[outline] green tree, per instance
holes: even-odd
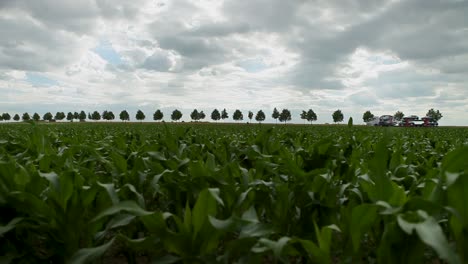
[[[115,116],[112,111],[109,111],[105,110],[102,115],[102,117],[104,120],[108,120],[108,121],[116,119],[115,118]]]
[[[125,110],[123,110],[119,115],[120,120],[125,121],[129,121],[130,119],[129,113]]]
[[[272,118],[276,120],[274,121],[277,121],[280,115],[280,114],[276,107],[275,107],[272,114]]]
[[[426,114],[427,117],[430,117],[436,121],[439,121],[443,116],[441,112],[438,111],[440,110],[434,110],[432,107]]]
[[[92,116],[91,113],[88,112],[88,120],[92,120]]]
[[[94,111],[91,116],[92,118],[92,120],[100,120],[101,118],[101,116],[99,112],[98,111]]]
[[[3,113],[2,116],[3,120],[8,121],[12,118],[11,117],[9,113]]]
[[[374,117],[374,116],[369,110],[367,111],[363,114],[363,121],[366,122],[370,122]]]
[[[62,120],[66,117],[64,112],[57,112],[55,115],[55,120]]]
[[[85,120],[86,120],[86,113],[82,110],[79,114],[79,119],[81,122]]]
[[[300,118],[304,120],[304,124],[307,119],[307,112],[304,110],[303,109],[301,115],[300,113]]]
[[[254,112],[250,111],[248,113],[248,117],[251,123],[254,114],[252,113]]]
[[[291,112],[287,109],[283,109],[279,116],[279,121],[281,122],[285,122],[286,124],[286,122],[291,120],[292,119]]]
[[[403,119],[404,115],[404,113],[400,111],[397,111],[394,115],[394,119],[398,121],[401,121]],[[367,122],[366,120],[365,122]]]
[[[201,120],[205,119],[206,117],[205,113],[203,111],[203,110],[199,112],[199,116],[198,119]]]
[[[223,109],[221,113],[221,119],[223,120],[229,118],[229,116],[226,110],[227,109]]]
[[[199,113],[197,109],[194,109],[190,115],[191,119],[195,121],[198,121],[199,119]]]
[[[177,109],[176,109],[172,112],[171,117],[171,118],[173,121],[177,121],[181,119],[183,115],[182,116],[182,112]]]
[[[74,112],[73,114],[73,118],[75,119],[79,119],[79,113],[78,112]]]
[[[18,114],[15,114],[13,118],[13,120],[18,121],[20,120],[20,118]]]
[[[162,111],[158,109],[158,110],[155,111],[153,115],[153,120],[158,121],[162,120],[164,116],[163,112]]]
[[[31,119],[29,114],[26,112],[22,115],[22,120],[25,121],[29,121]]]
[[[317,120],[317,116],[315,112],[311,109],[310,108],[307,112],[306,117],[307,121],[311,122],[312,124],[312,122]]]
[[[32,119],[35,121],[39,121],[40,119],[40,117],[38,113],[34,113]]]
[[[136,117],[137,120],[141,121],[145,119],[145,115],[144,114],[141,110],[138,110],[135,117]]]
[[[338,109],[338,110],[335,111],[332,115],[333,120],[335,123],[340,122],[342,122],[344,118],[342,111]]]
[[[242,112],[238,109],[237,108],[233,114],[233,120],[238,121],[239,121],[243,120],[243,116]]]
[[[215,121],[217,121],[221,119],[221,115],[219,111],[216,109],[215,108],[211,114],[211,119]]]
[[[0,121],[3,121],[4,120],[3,115],[0,115]]]
[[[68,121],[72,121],[73,119],[73,113],[69,112],[68,111],[66,118]]]
[[[44,114],[43,119],[50,122],[51,121],[53,120],[53,116],[50,112],[46,112],[48,113]]]
[[[259,110],[256,115],[255,118],[255,120],[259,122],[260,123],[264,121],[266,117],[264,112],[261,110]]]
[[[348,121],[348,127],[352,127],[353,125],[353,119],[351,116]]]

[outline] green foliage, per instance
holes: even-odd
[[[364,122],[368,122],[372,120],[374,117],[374,116],[369,110],[367,111],[363,114],[363,120]]]
[[[353,125],[353,119],[351,116],[348,121],[348,127],[352,127]]]
[[[335,111],[332,115],[333,120],[335,123],[340,122],[342,122],[344,118],[344,116],[341,110],[339,110],[339,109]]]
[[[213,121],[217,121],[221,119],[221,115],[219,111],[216,109],[215,108],[211,114],[211,118]]]
[[[233,120],[238,121],[242,121],[243,119],[243,115],[241,111],[239,110],[237,108],[233,114]]]
[[[119,119],[123,121],[129,121],[130,119],[129,113],[125,110],[124,111],[123,109],[119,115]]]
[[[435,120],[438,121],[443,117],[442,113],[438,110],[434,110],[432,107],[426,114],[426,116],[430,117]]]
[[[279,116],[279,118],[278,118],[280,122],[285,122],[290,121],[292,117],[291,116],[291,112],[287,109],[283,109]]]
[[[275,107],[272,114],[272,118],[276,120],[280,117],[280,114],[276,107]]]
[[[140,121],[144,120],[146,116],[145,115],[141,110],[138,110],[135,117],[136,117],[136,119]]]
[[[30,116],[26,111],[24,114],[23,112],[22,119],[24,121],[28,121],[32,118]]]
[[[180,110],[176,109],[172,112],[171,117],[171,118],[173,121],[177,121],[181,119],[182,118],[182,114]]]
[[[39,121],[40,119],[40,117],[38,113],[34,113],[32,119],[35,121]]]
[[[404,115],[404,113],[400,111],[397,111],[394,115],[395,120],[400,121],[403,119]]]
[[[162,111],[158,109],[158,111],[157,109],[153,115],[153,120],[158,121],[162,120],[164,116],[164,115]]]
[[[259,122],[260,123],[264,121],[266,117],[264,112],[261,110],[259,110],[256,115],[255,118],[255,120]]]
[[[441,128],[429,130],[355,126],[351,129],[341,126],[295,126],[211,124],[125,124],[121,123],[33,124],[3,124],[0,128],[0,260],[13,263],[137,263],[141,262],[188,263],[467,263],[468,223],[467,128]]]

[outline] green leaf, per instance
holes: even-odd
[[[80,264],[84,263],[89,262],[103,255],[109,248],[113,243],[115,239],[115,238],[104,244],[102,245],[97,247],[91,248],[84,248],[79,250],[75,253],[73,255],[67,263],[72,264]]]
[[[288,243],[291,239],[288,237],[281,237],[278,241],[274,241],[269,239],[264,238],[260,238],[259,240],[259,244],[261,244],[265,246],[269,249],[272,250],[274,255],[276,259],[279,259],[281,256],[283,249]]]
[[[192,221],[194,229],[194,233],[196,234],[200,231],[202,227],[207,221],[209,215],[215,216],[217,211],[217,203],[215,199],[208,189],[204,189],[199,195],[194,207],[192,214]]]
[[[360,248],[360,244],[361,238],[366,232],[370,230],[377,217],[377,209],[376,205],[370,204],[362,204],[353,208],[352,211],[351,222],[349,227],[351,234],[353,248],[355,252]]]
[[[138,216],[143,216],[152,214],[152,212],[146,211],[139,206],[135,201],[123,201],[119,203],[108,208],[102,212],[91,221],[96,221],[104,217],[108,216],[113,215],[122,211],[124,211],[130,214]]]
[[[415,223],[409,222],[403,218],[403,215],[398,215],[397,220],[399,225],[407,234],[411,235],[414,229],[421,241],[435,250],[439,256],[441,258],[445,260],[451,264],[458,264],[462,262],[450,246],[440,226],[433,217],[429,216],[423,211],[419,211],[418,213],[420,217],[425,218],[424,222],[419,222]]]
[[[113,205],[117,205],[119,203],[119,199],[116,191],[115,188],[114,184],[108,183],[102,183],[98,182],[98,185],[105,189],[111,200]]]
[[[216,217],[209,216],[209,220],[212,226],[218,230],[224,231],[228,231],[229,230],[235,225],[235,221],[233,217],[232,216],[229,218],[225,220],[221,220],[214,218]]]
[[[24,219],[20,217],[18,217],[13,219],[5,226],[0,226],[0,236],[2,236],[6,233],[15,228],[18,223]]]
[[[468,170],[468,164],[467,160],[468,154],[468,146],[465,146],[452,151],[446,155],[445,156],[442,162],[442,169],[445,171],[457,173],[463,170]]]

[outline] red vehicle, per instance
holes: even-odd
[[[404,117],[399,125],[399,126],[412,127],[431,127],[438,126],[438,123],[433,118],[429,117],[424,117],[420,119],[419,118],[419,117],[414,115],[412,116]]]

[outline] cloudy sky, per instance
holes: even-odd
[[[141,108],[149,119],[156,109],[162,109],[167,118],[175,107],[182,110],[186,118],[194,107],[208,114],[215,108],[225,108],[232,113],[236,109],[257,111],[262,108],[269,117],[273,108],[287,108],[293,111],[293,121],[300,123],[299,111],[311,108],[318,114],[318,123],[332,122],[331,113],[337,109],[342,109],[346,121],[349,116],[362,123],[362,113],[369,110],[376,115],[392,114],[399,110],[408,115],[414,114],[422,116],[432,107],[443,112],[442,125],[468,125],[468,0],[171,0],[0,0],[0,112],[19,113],[27,112],[43,114],[48,111],[97,111],[110,110],[118,112],[126,108],[132,115]]]

